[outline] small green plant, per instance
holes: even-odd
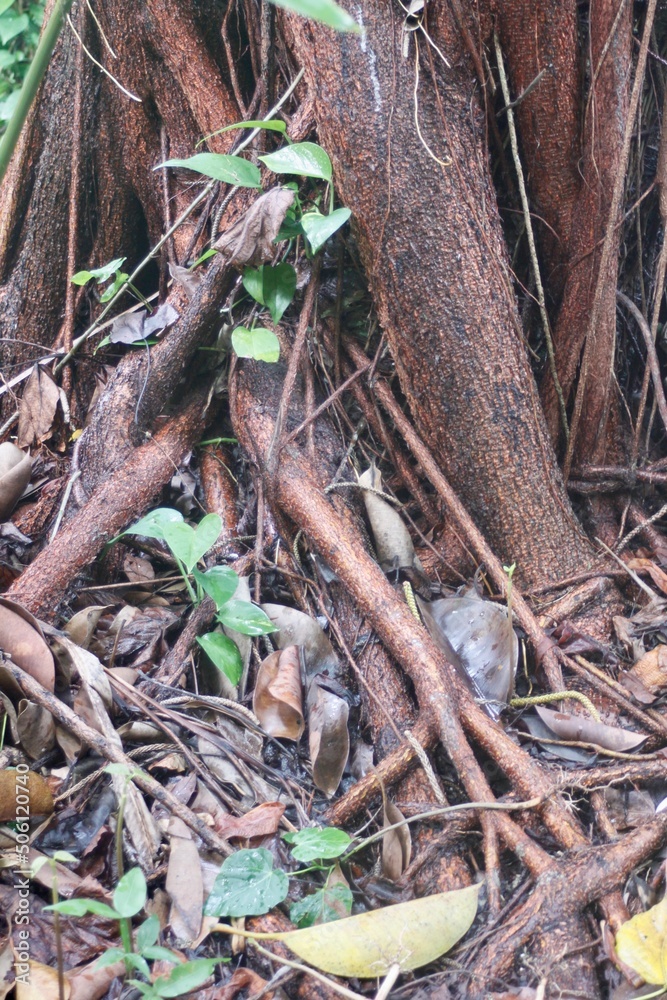
[[[122,286],[128,281],[129,275],[121,270],[126,258],[120,257],[99,268],[79,271],[72,276],[71,280],[74,285],[82,286],[94,279],[99,287],[109,282],[107,288],[100,294],[100,302],[105,303],[111,300]],[[132,284],[128,284],[128,288],[134,293],[139,300],[147,304],[144,297]]]
[[[158,978],[152,983],[134,979],[128,980],[143,996],[151,998],[175,997],[191,991],[202,985],[211,974],[216,964],[228,960],[224,959],[200,959],[189,962],[182,962],[181,957],[170,949],[157,945],[160,927],[157,915],[151,915],[139,925],[133,938],[132,921],[144,908],[147,897],[146,881],[140,868],[131,868],[119,881],[112,898],[113,906],[109,906],[101,901],[83,898],[58,902],[46,908],[58,915],[81,917],[90,914],[118,922],[122,947],[111,947],[105,951],[98,961],[98,967],[108,966],[120,961],[124,962],[129,976],[136,972],[150,981],[151,972],[148,962],[158,960],[173,963],[174,967],[168,976]]]
[[[275,174],[310,178],[327,184],[324,199],[330,205],[327,213],[320,211],[321,196],[316,193],[304,202],[296,184],[292,181],[285,186],[295,191],[294,201],[283,221],[275,241],[303,240],[308,256],[314,256],[330,237],[349,220],[351,213],[347,208],[334,209],[333,172],[330,156],[319,145],[311,142],[291,143],[285,132],[284,122],[247,122],[225,127],[221,132],[232,128],[249,127],[260,128],[280,133],[288,144],[272,153],[259,157],[260,161]],[[273,265],[264,265],[259,268],[245,267],[243,274],[243,284],[246,291],[257,304],[268,309],[273,323],[278,323],[295,296],[297,275],[294,266],[284,261]],[[186,168],[215,180],[242,187],[261,188],[261,177],[258,167],[236,154],[197,153],[187,159],[170,159],[159,166]],[[276,335],[266,327],[238,325],[232,332],[232,348],[238,356],[268,362],[278,361],[280,349]],[[339,8],[335,9],[342,15],[349,17]]]
[[[205,915],[235,917],[264,914],[286,898],[289,890],[289,875],[282,870],[273,868],[273,858],[269,851],[259,848],[240,850],[224,861],[205,906]],[[290,917],[297,927],[306,927],[318,922],[329,922],[351,912],[353,899],[350,889],[343,882],[334,883],[332,877],[337,859],[352,847],[352,839],[343,831],[336,828],[307,828],[299,831],[283,834],[283,839],[290,844],[292,854],[296,861],[310,862],[309,867],[292,874],[298,876],[317,871],[324,875],[324,885],[291,906]]]
[[[214,602],[216,609],[216,620],[229,629],[250,636],[258,636],[276,631],[275,626],[261,609],[248,601],[233,599],[240,579],[230,567],[215,566],[203,572],[197,569],[197,564],[219,537],[223,524],[218,514],[207,514],[195,528],[185,522],[179,511],[171,508],[157,508],[130,527],[123,534],[135,534],[164,541],[171,552],[194,605],[200,604],[206,594]],[[199,637],[197,641],[214,665],[225,674],[233,685],[239,684],[243,670],[242,658],[236,643],[222,632],[213,631]]]

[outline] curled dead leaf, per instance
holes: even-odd
[[[0,598],[0,648],[3,653],[52,693],[54,689],[55,679],[54,659],[46,642],[39,624],[33,616],[18,604],[5,598]]]
[[[215,824],[216,832],[226,839],[250,839],[254,837],[270,836],[276,832],[285,809],[284,804],[277,802],[264,802],[239,817],[220,812],[216,815]]]
[[[274,242],[288,210],[294,201],[295,191],[280,187],[275,187],[259,197],[241,219],[224,232],[213,245],[233,266],[242,267],[247,265],[258,266],[272,260],[275,252]]]
[[[264,660],[259,669],[253,697],[253,710],[266,733],[275,737],[298,741],[305,730],[302,703],[299,651],[297,646],[290,645],[285,648],[277,650]]]
[[[271,637],[280,649],[293,645],[303,647],[306,676],[311,678],[320,673],[325,673],[332,677],[337,677],[339,670],[339,662],[331,644],[320,625],[310,616],[293,608],[274,604],[262,604],[262,608],[279,632]]]
[[[32,468],[31,456],[10,442],[5,442],[0,445],[0,521],[6,520],[10,514],[30,480]]]
[[[349,736],[348,727],[349,707],[346,701],[327,689],[317,676],[311,683],[308,694],[308,713],[309,743],[314,783],[329,799],[338,788],[349,754]]]
[[[624,678],[624,683],[631,678],[631,683],[636,680],[645,689],[653,695],[656,695],[667,688],[667,645],[659,644],[644,655],[626,674]]]
[[[373,465],[357,478],[360,486],[368,488],[362,490],[362,495],[373,534],[378,561],[384,571],[409,568],[423,572],[421,564],[415,553],[413,544],[407,528],[399,512],[385,500],[369,489],[383,491],[381,472]]]
[[[550,710],[537,705],[536,710],[539,716],[557,738],[567,741],[590,743],[609,750],[624,752],[634,749],[646,740],[646,735],[597,722],[589,717]]]
[[[27,380],[19,407],[19,419],[17,441],[19,448],[30,447],[35,441],[38,445],[51,436],[57,407],[61,397],[60,391],[50,373],[39,365],[35,365]]]
[[[394,803],[386,797],[383,788],[383,828],[402,822],[402,826],[386,831],[382,838],[382,873],[384,877],[393,881],[397,881],[410,863],[412,843],[409,827],[402,813]]]

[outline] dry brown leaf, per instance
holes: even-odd
[[[39,962],[30,960],[27,964],[29,968],[24,978],[17,975],[15,994],[16,1000],[55,1000],[59,995],[59,981],[58,970]],[[65,1000],[70,1000],[71,994],[70,985],[65,978],[64,987],[64,994]]]
[[[17,714],[17,730],[20,743],[24,751],[31,759],[36,760],[43,756],[56,746],[55,721],[49,711],[44,707],[23,699],[19,702]]]
[[[44,639],[38,621],[19,605],[5,598],[0,598],[0,647],[5,656],[11,658],[13,662],[27,672],[44,687],[53,693],[55,681],[55,670],[53,657],[49,648]]]
[[[650,559],[634,557],[625,560],[627,566],[632,570],[639,573],[644,572],[650,576],[654,584],[661,590],[663,594],[667,594],[667,574]]]
[[[305,672],[308,680],[319,673],[325,673],[332,677],[337,677],[339,670],[339,662],[331,644],[318,622],[310,616],[296,609],[276,604],[262,604],[261,607],[279,631],[271,637],[280,650],[292,645],[302,647],[305,665]]]
[[[72,641],[82,648],[87,649],[93,636],[101,615],[111,606],[106,605],[104,606],[91,606],[81,610],[74,615],[64,627],[64,631]]]
[[[171,931],[178,942],[188,944],[196,939],[200,933],[204,896],[203,882],[198,848],[193,839],[190,831],[180,818],[172,816],[168,824],[167,831],[170,842],[170,850],[166,881],[166,889],[171,899],[169,922]]]
[[[19,419],[17,441],[19,448],[31,447],[33,443],[40,444],[52,435],[55,414],[60,397],[60,392],[49,372],[36,364],[26,383],[22,399],[19,405]]]
[[[30,480],[32,468],[32,462],[29,454],[25,453],[11,442],[0,443],[0,521],[6,521]]]
[[[379,491],[383,491],[382,475],[374,465],[358,477],[359,486],[368,487],[362,490],[362,495],[373,534],[378,562],[385,571],[402,568],[414,568],[423,573],[421,564],[415,553],[413,544],[407,528],[399,512],[386,501],[368,488]]]
[[[308,713],[309,743],[314,783],[329,799],[338,788],[349,754],[349,738],[348,725],[349,707],[346,701],[325,688],[317,676],[311,683],[308,694]]]
[[[304,731],[299,654],[297,646],[290,645],[285,648],[274,652],[262,662],[259,669],[253,697],[253,710],[266,733],[275,737],[298,741]]]
[[[591,743],[609,750],[624,752],[637,747],[647,739],[646,735],[640,734],[627,730],[597,722],[590,718],[580,715],[572,715],[568,713],[558,712],[537,706],[536,710],[539,716],[557,738],[567,741]]]
[[[649,651],[628,671],[626,677],[638,682],[649,692],[654,695],[659,693],[667,687],[667,645],[660,644]]]
[[[35,771],[21,771],[10,769],[0,771],[0,822],[9,822],[16,821],[19,814],[17,810],[17,799],[27,794],[29,798],[29,805],[23,805],[21,815],[25,815],[27,809],[30,816],[49,814],[53,812],[54,805],[51,791],[46,781]]]
[[[188,268],[169,262],[169,272],[174,282],[183,288],[188,298],[191,299],[197,290],[202,280],[202,273],[197,271],[192,271]]]
[[[619,831],[635,828],[648,822],[655,816],[656,808],[651,796],[647,791],[619,789],[612,787],[607,787],[602,791],[612,825]]]
[[[402,826],[392,830],[387,830],[382,837],[382,873],[384,877],[393,881],[397,881],[409,865],[411,857],[411,837],[408,824],[404,822]],[[405,817],[395,804],[383,794],[383,828],[404,821]]]
[[[99,1000],[107,994],[114,979],[123,975],[125,971],[125,965],[123,961],[102,967],[98,966],[98,958],[85,966],[69,970],[64,974],[70,989],[69,1000]],[[41,1000],[49,1000],[45,996]]]
[[[216,814],[215,828],[217,833],[225,839],[247,839],[272,835],[276,832],[285,809],[284,805],[278,802],[265,802],[252,809],[243,816],[238,817],[220,812]]]
[[[287,212],[294,200],[295,192],[281,187],[275,187],[259,197],[241,219],[222,234],[213,245],[233,266],[242,267],[247,265],[258,266],[271,261],[275,253],[274,243]]]

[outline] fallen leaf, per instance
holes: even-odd
[[[169,919],[170,929],[176,940],[182,944],[189,944],[198,937],[201,925],[204,896],[203,884],[198,847],[185,823],[177,817],[172,816],[167,827],[170,849],[166,880],[166,890],[171,900]]]
[[[557,738],[568,741],[590,743],[610,750],[624,752],[637,747],[647,739],[646,735],[597,722],[589,717],[550,710],[536,705],[536,710],[539,716]]]
[[[215,828],[217,833],[225,839],[232,839],[236,838],[247,839],[272,835],[276,832],[285,809],[284,804],[277,802],[264,802],[242,816],[238,817],[220,812],[215,816]]]
[[[642,685],[642,687],[655,696],[667,687],[667,645],[661,643],[648,652],[626,673],[624,682],[630,678]]]
[[[107,994],[114,979],[122,976],[125,972],[125,963],[121,961],[108,965],[100,967],[99,960],[96,959],[87,965],[68,970],[64,975],[69,984],[70,992],[69,1000],[99,1000]],[[42,997],[42,1000],[49,1000],[49,998]]]
[[[650,576],[654,584],[661,590],[663,594],[667,594],[667,574],[650,559],[633,557],[625,560],[628,568],[638,573],[645,572]]]
[[[30,803],[21,805],[21,816],[49,814],[53,812],[54,806],[52,794],[48,784],[42,776],[34,771],[7,769],[0,771],[0,822],[15,822],[19,817],[17,800],[27,795]]]
[[[178,320],[180,315],[170,303],[165,302],[153,313],[149,315],[146,309],[142,309],[136,312],[122,315],[116,318],[113,322],[109,338],[110,343],[120,343],[131,344],[146,339],[150,336],[158,334]]]
[[[32,469],[32,461],[29,454],[23,451],[10,442],[5,442],[0,445],[0,522],[7,519],[29,482]]]
[[[45,998],[57,998],[59,994],[59,970],[30,959],[26,964],[30,967],[24,976],[17,976],[15,990],[16,1000],[45,1000]],[[70,984],[65,980],[63,987],[64,996],[65,1000],[69,1000],[71,993]]]
[[[271,261],[275,253],[274,241],[277,237],[286,214],[294,201],[295,191],[280,187],[275,187],[259,197],[241,219],[224,232],[213,245],[231,264],[237,267],[248,265],[258,266]]]
[[[358,482],[361,487],[365,487],[361,492],[373,535],[378,561],[383,570],[387,571],[406,568],[414,568],[423,573],[421,564],[415,553],[413,544],[407,528],[400,514],[391,504],[370,490],[383,491],[382,473],[373,465],[358,477]]]
[[[256,935],[258,939],[280,940],[301,958],[315,967],[333,975],[358,978],[374,978],[385,975],[392,965],[398,964],[402,972],[428,965],[447,952],[467,933],[476,915],[480,885],[473,885],[462,889],[421,898],[338,920],[302,929],[272,934]],[[221,925],[226,932],[234,930]]]
[[[57,407],[60,397],[60,392],[49,372],[36,364],[25,385],[23,396],[19,405],[19,420],[17,436],[17,444],[19,448],[30,447],[35,441],[38,445],[51,436]]]
[[[55,669],[53,656],[44,638],[37,620],[18,604],[5,598],[0,598],[0,647],[5,656],[28,673],[44,687],[53,693],[55,681]]]
[[[658,985],[667,984],[667,896],[662,901],[644,913],[638,914],[622,925],[617,934],[615,944],[616,952],[621,961],[632,968],[648,983]]]
[[[191,299],[197,290],[202,280],[202,276],[201,272],[193,271],[188,268],[169,262],[169,271],[171,276],[174,281],[183,288],[188,298]]]
[[[310,616],[293,608],[274,604],[262,604],[261,607],[279,631],[272,638],[280,650],[291,645],[303,647],[306,675],[311,678],[320,673],[325,673],[333,678],[339,675],[339,662],[331,644],[320,625]]]
[[[446,598],[429,603],[416,599],[430,635],[448,657],[448,647],[456,654],[452,664],[467,676],[478,698],[482,699],[490,715],[497,717],[511,697],[518,658],[518,640],[510,623],[505,608],[474,596],[467,595]]]
[[[298,741],[304,732],[299,653],[297,646],[290,645],[271,654],[262,662],[259,668],[253,698],[253,710],[266,733],[275,737]]]
[[[349,713],[348,703],[324,687],[317,676],[311,683],[308,694],[308,714],[309,744],[314,783],[329,799],[338,788],[349,754],[349,734],[347,725]]]
[[[33,760],[37,760],[53,749],[56,744],[56,726],[52,714],[44,707],[23,698],[19,703],[17,714],[17,730],[20,743],[26,754]]]
[[[613,826],[620,831],[634,828],[644,824],[653,818],[656,812],[656,807],[650,794],[645,791],[620,789],[609,786],[603,790],[604,801]]]
[[[403,826],[384,832],[382,839],[382,851],[381,860],[383,876],[392,881],[397,881],[410,863],[412,842],[408,824],[404,822],[405,818],[396,805],[387,798],[383,787],[383,828],[403,821]]]

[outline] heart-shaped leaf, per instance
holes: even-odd
[[[209,916],[226,916],[235,917],[264,914],[287,897],[288,889],[288,878],[284,871],[273,868],[273,857],[268,850],[261,848],[238,851],[224,861],[205,906],[205,914]]]
[[[204,591],[214,602],[218,612],[232,598],[237,588],[239,579],[237,574],[228,566],[214,566],[203,573],[195,568],[193,572],[194,577]]]
[[[171,159],[153,168],[158,169],[164,166],[186,168],[225,183],[241,187],[261,188],[261,177],[258,167],[240,157],[226,154],[206,153],[200,153],[186,159]]]
[[[268,307],[274,323],[278,323],[294,296],[296,288],[296,272],[292,265],[283,262],[274,266],[264,265],[258,269],[247,268],[244,273],[243,282],[244,286],[251,296],[259,303]]]
[[[213,513],[205,516],[195,529],[185,522],[168,522],[164,527],[164,538],[175,557],[181,561],[189,574],[200,559],[212,546],[219,536],[222,529],[222,520],[218,514]]]
[[[275,626],[262,610],[249,602],[240,600],[230,600],[222,609],[218,616],[218,620],[228,628],[246,635],[263,635],[276,631]]]
[[[238,356],[271,363],[276,362],[280,355],[280,345],[278,339],[274,333],[266,328],[258,327],[251,329],[239,325],[232,333],[232,347]]]
[[[319,145],[311,142],[304,142],[294,144],[259,158],[269,169],[278,174],[292,174],[316,178],[328,181],[332,180],[332,168],[329,156]],[[321,0],[317,0],[318,7]]]
[[[330,237],[348,221],[351,215],[350,208],[339,208],[325,216],[318,212],[305,213],[301,219],[301,224],[310,243],[312,252],[316,253]]]
[[[330,859],[338,857],[346,851],[352,842],[348,834],[335,827],[308,827],[298,831],[283,834],[283,839],[290,844],[293,857],[298,861],[307,863],[319,859]]]
[[[182,522],[183,518],[180,512],[171,508],[157,508],[146,515],[133,525],[125,530],[124,534],[134,534],[149,538],[165,540],[164,530],[167,525],[174,522]]]
[[[215,666],[224,673],[232,685],[237,686],[243,673],[243,661],[239,650],[235,642],[222,633],[213,631],[196,638],[198,643]]]

